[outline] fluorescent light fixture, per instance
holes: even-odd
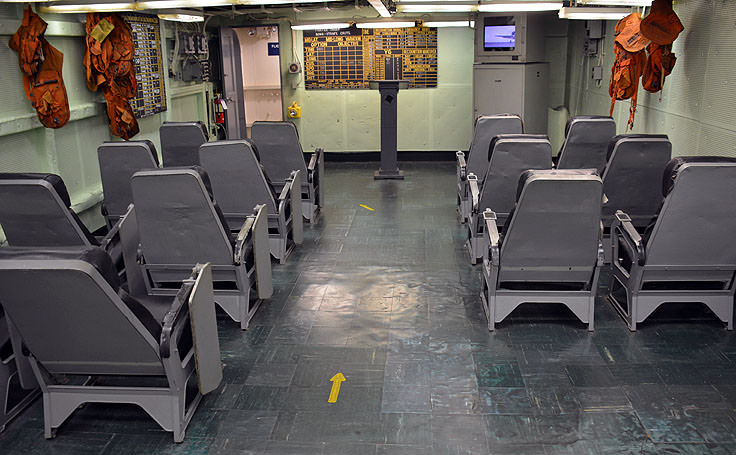
[[[477,5],[430,5],[407,5],[403,6],[403,11],[410,12],[413,10],[413,12],[440,12],[444,13],[461,12],[473,12],[477,11]]]
[[[180,8],[194,7],[223,6],[237,4],[237,0],[209,0],[211,1],[203,0],[150,0],[148,1],[145,0],[137,2],[139,9],[157,9]]]
[[[329,30],[343,29],[351,27],[349,23],[319,23],[317,24],[302,24],[292,25],[291,28],[293,30],[322,30],[324,29]]]
[[[562,19],[593,20],[619,20],[633,12],[628,8],[614,8],[592,7],[564,7],[560,9],[558,16]]]
[[[476,5],[456,4],[458,5],[438,4],[407,4],[397,6],[398,11],[406,13],[444,12],[447,13],[454,12],[471,12],[476,11]]]
[[[368,0],[370,4],[374,7],[381,17],[391,17],[391,14],[386,7],[382,0]]]
[[[415,26],[415,22],[401,21],[392,21],[390,22],[370,22],[360,23],[356,24],[358,28],[406,28]]]
[[[578,3],[582,4],[591,5],[614,6],[627,6],[648,7],[652,5],[652,0],[578,0]]]
[[[48,6],[41,6],[39,11],[50,13],[75,13],[98,12],[132,11],[138,9],[135,3],[89,3],[87,4],[55,4]]]
[[[200,15],[187,14],[175,13],[159,13],[158,17],[163,20],[182,22],[204,22],[204,16]]]
[[[556,11],[563,7],[563,2],[509,2],[507,3],[485,3],[478,5],[478,12],[526,12],[549,11]]]
[[[436,28],[447,27],[471,27],[470,21],[433,21],[423,22],[423,26],[428,27]]]

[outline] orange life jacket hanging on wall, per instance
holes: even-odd
[[[134,72],[133,59],[134,49],[131,28],[117,13],[87,13],[86,40],[87,45],[84,57],[84,63],[88,88],[93,91],[101,89],[106,101],[111,134],[128,140],[140,131],[129,101],[137,93],[137,85]]]
[[[684,28],[678,17],[672,8],[672,0],[655,0],[652,4],[650,12],[641,22],[641,33],[652,42],[647,47],[648,57],[643,76],[642,85],[646,91],[655,92],[662,90],[664,83],[665,77],[671,73],[677,60],[672,50],[672,44]]]
[[[639,81],[643,73],[646,62],[646,56],[644,49],[649,41],[641,35],[639,27],[641,22],[641,16],[637,13],[632,13],[619,21],[615,28],[615,38],[614,47],[615,57],[609,87],[609,94],[612,98],[609,116],[613,114],[615,100],[631,99],[630,116],[628,122],[628,128],[633,128],[638,96],[638,89]]]
[[[43,35],[48,25],[28,6],[24,12],[24,17],[21,25],[9,42],[9,47],[18,53],[19,66],[23,74],[24,88],[25,94],[36,111],[40,122],[47,128],[60,128],[68,122],[70,113],[67,95],[62,76],[63,54],[50,44]]]

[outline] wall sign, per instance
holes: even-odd
[[[134,57],[135,72],[138,89],[136,97],[130,101],[135,117],[140,118],[147,117],[167,110],[165,90],[165,79],[161,47],[161,37],[159,20],[157,16],[134,13],[127,13],[122,16],[131,26],[135,52]]]
[[[334,89],[367,88],[370,80],[381,79],[402,79],[410,81],[409,88],[428,88],[437,86],[437,28],[415,27],[409,28],[323,30],[304,31],[305,89]]]

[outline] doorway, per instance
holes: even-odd
[[[279,46],[279,30],[277,25],[244,27],[234,29],[240,45],[240,57],[242,68],[242,81],[246,127],[248,137],[250,137],[251,128],[254,122],[263,120],[278,121],[283,121],[283,108],[281,86],[281,70]]]

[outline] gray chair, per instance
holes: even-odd
[[[516,186],[522,173],[528,170],[553,168],[550,140],[544,135],[511,134],[496,136],[491,142],[488,154],[488,167],[482,180],[472,173],[468,174],[467,179],[470,188],[471,202],[471,213],[467,222],[468,238],[466,245],[472,264],[476,264],[488,252],[488,238],[482,213],[489,208],[496,213],[496,222],[500,229],[505,223],[516,201]]]
[[[104,215],[109,228],[113,226],[126,212],[132,201],[132,196],[130,186],[130,180],[133,174],[139,170],[159,168],[158,157],[155,146],[151,141],[143,140],[141,141],[127,141],[105,142],[97,149],[104,199],[102,206]]]
[[[199,146],[208,141],[208,135],[206,126],[200,121],[193,122],[164,122],[159,130],[159,134],[161,143],[163,166],[167,167],[190,166],[199,165],[199,158],[198,154]]]
[[[523,124],[520,116],[513,114],[495,114],[497,115],[480,116],[475,120],[473,137],[468,154],[461,151],[456,152],[457,164],[457,185],[458,215],[461,222],[465,223],[470,215],[471,209],[471,201],[470,190],[466,178],[471,173],[482,178],[488,167],[488,158],[492,139],[499,134],[523,134]]]
[[[736,159],[720,157],[680,157],[670,161],[664,171],[663,184],[664,201],[657,217],[644,232],[637,231],[630,217],[620,210],[611,228],[613,263],[609,299],[632,331],[662,304],[673,302],[704,303],[731,330],[733,326],[733,309],[736,286],[736,236]]]
[[[644,229],[659,210],[663,198],[661,192],[661,182],[662,174],[671,157],[672,145],[666,135],[629,134],[614,137],[608,145],[607,164],[602,176],[604,196],[602,210],[602,220],[604,227],[604,250],[607,264],[611,261],[610,227],[614,220],[616,211],[620,210],[629,215],[635,228]]]
[[[108,249],[112,247],[117,234],[114,228],[105,237],[97,238],[91,234],[72,209],[69,195],[63,180],[58,175],[46,173],[0,173],[0,225],[3,229],[9,246],[22,247],[92,246],[100,245]]]
[[[133,175],[131,183],[140,244],[139,258],[148,293],[155,295],[173,295],[195,263],[212,263],[215,300],[229,316],[245,329],[263,299],[269,298],[273,292],[265,206],[257,206],[252,215],[248,216],[235,237],[213,197],[207,174],[200,167],[190,167],[139,171]]]
[[[281,191],[290,177],[293,170],[299,170],[302,177],[302,186],[301,195],[303,216],[308,222],[313,223],[317,221],[320,210],[323,206],[324,200],[322,179],[324,175],[324,153],[322,148],[316,148],[308,163],[306,163],[295,125],[291,122],[269,121],[257,121],[252,125],[251,134],[253,141],[257,144],[260,155],[260,160],[277,191]]]
[[[268,217],[269,242],[271,254],[283,264],[295,245],[303,243],[303,224],[300,192],[301,184],[301,176],[298,170],[293,171],[278,195],[264,172],[257,158],[255,145],[247,140],[208,142],[201,146],[199,152],[201,164],[210,177],[214,195],[230,227],[241,226],[251,214],[254,207],[262,204],[266,206]]]
[[[487,317],[489,330],[494,330],[495,324],[501,322],[518,306],[526,302],[564,304],[592,331],[594,322],[594,303],[600,269],[603,262],[600,221],[602,183],[595,170],[527,170],[520,178],[517,193],[517,203],[504,228],[503,235],[499,235],[495,213],[489,209],[483,213],[489,238],[489,252],[483,263],[483,290],[481,294],[483,308]]]
[[[13,330],[2,306],[0,306],[0,432],[4,431],[8,423],[19,414],[40,394],[40,390],[30,368],[28,356],[23,354],[20,349],[14,349],[13,346],[20,346],[20,340],[17,334],[17,330]]]
[[[565,140],[557,157],[556,164],[557,169],[585,169],[594,168],[601,174],[606,164],[606,156],[609,142],[616,134],[616,126],[614,120],[607,116],[577,116],[568,120],[565,130]]]
[[[44,437],[53,438],[57,430],[81,404],[90,402],[135,404],[143,408],[164,430],[173,432],[175,441],[180,442],[202,396],[218,387],[222,374],[212,292],[210,265],[199,266],[172,297],[132,296],[119,287],[111,260],[103,250],[94,247],[51,251],[4,249],[0,254],[0,301],[22,340],[23,349],[28,351],[31,368],[43,392],[44,410]]]

